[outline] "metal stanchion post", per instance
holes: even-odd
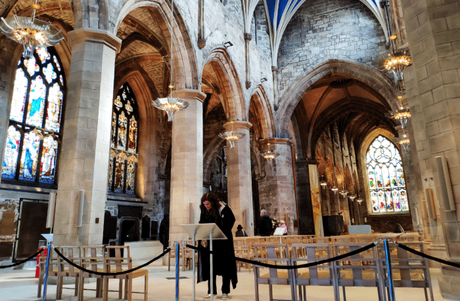
[[[213,301],[214,292],[213,289],[213,257],[212,250],[213,252],[212,234],[214,226],[212,226],[210,233],[210,240],[209,244],[210,256],[210,273],[209,277],[210,291],[210,300]]]
[[[46,263],[45,273],[44,282],[44,286],[42,300],[45,301],[46,299],[47,279],[48,280],[49,263],[51,251],[51,241],[49,241],[48,244],[47,258]]]
[[[176,301],[179,301],[179,279],[180,275],[179,272],[180,268],[179,264],[180,256],[180,245],[177,241],[176,243],[176,292],[175,297],[176,295]]]
[[[195,278],[196,280],[195,273],[195,251],[196,250],[192,249],[192,265],[193,263],[192,271],[193,275],[192,276],[192,289],[193,287],[192,294],[192,301],[195,301],[196,288],[195,287]],[[196,234],[197,230],[195,227],[193,234],[193,246],[196,246]]]
[[[395,296],[393,280],[391,264],[391,260],[390,251],[388,243],[388,239],[384,239],[384,245],[386,262],[388,277],[389,295],[390,301],[395,301]]]

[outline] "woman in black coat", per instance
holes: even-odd
[[[237,281],[237,273],[236,262],[234,252],[232,229],[235,222],[235,218],[230,208],[214,193],[205,193],[202,198],[200,207],[201,211],[199,223],[216,223],[227,238],[226,240],[213,240],[213,294],[217,294],[216,279],[216,275],[222,275],[222,300],[226,300],[230,291],[230,281],[235,290]],[[199,252],[198,260],[198,282],[204,281],[208,280],[208,294],[211,294],[209,279],[209,252]],[[202,241],[200,248],[205,248],[209,250],[209,246],[206,241]]]

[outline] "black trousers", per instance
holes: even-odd
[[[222,287],[221,289],[223,294],[229,294],[230,292],[230,281],[231,281],[230,277],[225,275],[226,276],[222,276]],[[217,294],[216,277],[215,273],[213,276],[213,294]],[[210,294],[210,282],[208,279],[208,294]]]

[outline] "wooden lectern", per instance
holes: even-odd
[[[193,244],[195,247],[196,240],[209,240],[210,251],[212,252],[213,248],[212,240],[223,240],[227,238],[217,225],[218,224],[212,223],[204,223],[202,224],[183,224],[181,225],[193,240]],[[210,252],[210,280],[211,296],[210,300],[213,301],[213,294],[212,290],[213,284],[213,256]],[[192,258],[193,272],[192,282],[193,280],[193,285],[192,300],[195,301],[195,251]]]

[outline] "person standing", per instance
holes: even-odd
[[[246,232],[244,231],[242,226],[240,225],[238,225],[237,228],[237,230],[235,234],[235,237],[246,237],[248,236]]]
[[[270,236],[273,230],[272,220],[271,219],[268,215],[266,210],[264,209],[261,210],[261,211],[258,228],[259,228],[259,235],[262,236]]]
[[[215,223],[225,235],[228,239],[213,241],[213,287],[211,293],[209,271],[209,252],[198,252],[198,283],[204,281],[208,280],[208,298],[213,294],[217,294],[216,275],[222,276],[222,300],[227,300],[230,292],[230,281],[235,290],[237,281],[237,270],[234,252],[232,229],[235,222],[235,218],[231,209],[221,200],[217,194],[213,193],[207,193],[202,196],[200,207],[201,211],[199,223]],[[201,241],[201,248],[205,248],[209,250],[209,246],[207,241]]]

